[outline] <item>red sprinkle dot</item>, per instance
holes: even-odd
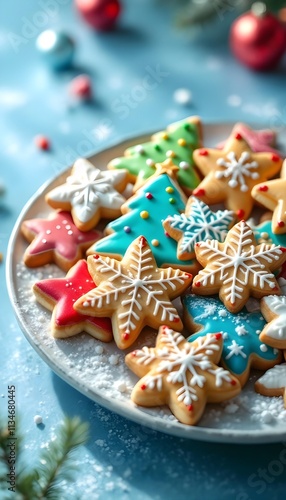
[[[282,159],[278,156],[280,155],[274,154],[273,154],[271,158],[272,161],[274,162],[278,162]]]
[[[199,281],[193,284],[197,287],[200,287],[201,285],[201,283]]]
[[[100,256],[99,254],[95,254],[94,256],[93,254],[93,258],[97,260],[98,258],[99,260]]]
[[[242,220],[245,214],[245,211],[242,209],[238,209],[240,210],[237,210],[236,214],[238,218]]]
[[[149,192],[148,191],[145,195],[146,198],[150,200],[153,199],[153,195]]]
[[[192,411],[193,409],[193,405],[188,405],[187,408],[188,411]]]
[[[133,353],[132,351],[131,356],[136,357],[137,355],[137,350],[133,351]]]
[[[86,100],[91,98],[92,92],[91,80],[90,79],[87,75],[79,75],[72,80],[70,84],[69,90],[70,94],[81,99]]]
[[[205,194],[205,190],[201,188],[197,189],[196,188],[193,192],[193,195],[196,196],[204,196]]]
[[[280,249],[284,254],[286,252],[286,248],[284,247],[280,247]]]
[[[236,384],[236,380],[232,379],[230,383],[231,383],[231,385],[235,386]]]
[[[144,390],[148,387],[144,384],[142,384],[141,387],[142,390]]]
[[[217,340],[221,339],[222,335],[221,333],[217,333],[214,335]]]
[[[168,232],[165,232],[165,236],[169,238],[170,236]]]
[[[196,247],[200,247],[200,243],[197,242],[195,245]]]
[[[146,238],[143,236],[141,236],[139,241],[143,244],[142,245],[143,247],[146,243]]]
[[[268,186],[264,185],[262,186],[261,186],[257,189],[260,191],[264,192],[268,191],[269,187],[268,189]]]
[[[37,135],[34,139],[34,144],[35,142],[36,147],[42,150],[49,150],[50,148],[50,144],[49,139],[44,136],[40,135]]]
[[[242,138],[242,137],[240,133],[236,133],[234,137],[236,138],[234,139],[241,140]]]
[[[124,340],[128,340],[130,336],[130,334],[129,333],[125,333],[124,335],[123,333],[123,338]]]
[[[278,227],[284,227],[285,225],[286,224],[282,221],[280,221],[277,223]]]
[[[174,323],[176,323],[180,322],[180,318],[179,317],[175,317],[173,320]]]
[[[192,279],[193,275],[189,273],[187,273],[185,272],[186,277],[189,277],[187,278]]]
[[[204,149],[200,149],[198,153],[199,153],[200,156],[208,156],[209,152],[208,154],[208,150]]]

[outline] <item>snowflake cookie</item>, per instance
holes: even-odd
[[[114,159],[108,164],[108,168],[113,169],[126,169],[129,174],[129,181],[133,183],[137,182],[136,190],[140,186],[151,176],[155,173],[155,164],[164,162],[168,157],[179,167],[178,176],[178,182],[185,192],[189,195],[195,187],[199,184],[200,180],[199,176],[194,166],[193,156],[193,152],[196,148],[201,147],[202,135],[202,131],[201,122],[199,117],[193,116],[181,121],[169,125],[165,131],[158,132],[152,136],[150,141],[130,147],[124,152],[124,156]]]
[[[179,421],[188,425],[195,425],[202,416],[207,402],[216,403],[224,401],[237,395],[241,389],[238,380],[226,370],[217,366],[221,355],[223,340],[221,334],[209,334],[204,337],[200,337],[193,342],[187,342],[181,334],[164,325],[159,330],[155,348],[150,348],[145,346],[128,354],[125,359],[127,365],[140,379],[133,389],[131,397],[134,403],[143,406],[149,407],[167,404],[172,412]]]
[[[247,382],[251,368],[266,370],[271,367],[280,362],[282,357],[281,352],[268,346],[259,339],[259,335],[265,326],[266,322],[260,312],[249,312],[244,307],[239,313],[233,314],[228,311],[218,298],[209,297],[207,298],[188,294],[183,296],[182,300],[184,312],[184,322],[190,332],[198,332],[188,338],[191,343],[196,338],[204,336],[208,333],[214,333],[220,331],[223,337],[223,347],[221,359],[221,364],[237,378],[242,386]]]
[[[76,161],[71,171],[71,175],[67,177],[66,183],[56,187],[47,194],[45,198],[48,204],[53,208],[71,211],[74,223],[81,231],[87,231],[95,227],[101,218],[107,218],[112,219],[121,215],[121,206],[126,200],[119,192],[123,191],[127,184],[127,171],[123,170],[119,171],[103,171],[97,168],[87,160],[81,158]]]
[[[87,248],[101,237],[101,233],[97,231],[93,230],[86,232],[80,231],[74,224],[70,213],[64,211],[60,212],[53,212],[48,219],[32,219],[24,221],[21,226],[21,231],[24,236],[30,243],[24,254],[24,262],[27,267],[38,267],[53,262],[58,265],[61,269],[67,272],[78,260],[82,258]]]
[[[73,304],[82,296],[89,291],[93,289],[95,285],[87,269],[87,264],[85,260],[80,260],[69,271],[65,278],[56,278],[43,280],[34,284],[33,289],[34,295],[39,303],[49,310],[53,311],[51,323],[51,329],[52,335],[56,338],[66,338],[75,335],[84,331],[91,335],[95,338],[105,342],[111,341],[113,337],[112,332],[111,323],[109,318],[96,318],[83,315],[77,312],[73,308]]]
[[[228,231],[234,220],[233,212],[227,210],[212,212],[206,204],[194,197],[190,197],[187,203],[186,208],[184,213],[176,214],[168,217],[163,223],[164,228],[170,236],[178,242],[177,249],[177,258],[183,260],[195,258],[195,244],[200,241],[204,241],[207,239],[216,239],[221,242],[224,241]]]
[[[238,312],[246,303],[250,295],[256,298],[261,298],[266,295],[280,294],[279,286],[272,271],[279,268],[286,260],[286,252],[284,248],[273,245],[262,244],[256,246],[254,235],[252,231],[245,221],[241,221],[230,230],[223,244],[215,240],[209,240],[195,244],[196,257],[200,263],[204,267],[193,280],[193,293],[200,295],[212,295],[218,293],[226,308],[231,312]]]
[[[286,363],[282,363],[284,364],[276,365],[274,368],[270,369],[261,377],[255,382],[255,390],[262,395],[274,397],[272,396],[283,396],[285,409],[286,407]]]
[[[111,316],[114,338],[118,347],[124,349],[132,345],[146,324],[156,329],[163,324],[182,330],[183,326],[177,311],[170,300],[179,296],[190,285],[192,276],[179,270],[175,270],[171,268],[158,268],[149,245],[144,237],[140,236],[129,246],[124,257],[121,261],[98,255],[88,256],[88,268],[94,282],[99,286],[86,294],[76,302],[74,307],[78,312],[92,316]]]
[[[275,295],[271,296],[265,297],[261,300],[261,310],[265,318],[268,323],[261,332],[260,337],[261,341],[266,343],[274,347],[282,349],[286,349],[286,296],[284,295],[280,296]]]
[[[198,197],[206,203],[211,204],[225,202],[227,208],[234,211],[239,219],[247,218],[250,215],[254,202],[251,196],[251,190],[257,183],[262,182],[274,176],[280,170],[282,163],[282,159],[277,154],[265,152],[263,153],[254,153],[247,143],[239,133],[231,136],[225,145],[224,150],[212,149],[197,149],[194,153],[194,159],[195,163],[205,177],[198,187],[193,191],[193,195]]]
[[[273,211],[272,224],[272,232],[275,234],[286,234],[286,161],[284,161],[281,173],[281,178],[258,184],[253,188],[251,193],[252,197],[262,205],[272,211]]]

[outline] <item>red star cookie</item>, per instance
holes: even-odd
[[[145,324],[157,329],[162,323],[171,327],[175,325],[177,329],[181,330],[183,326],[176,309],[170,301],[179,296],[190,285],[192,276],[178,269],[166,268],[158,268],[151,250],[145,238],[141,235],[130,244],[121,262],[106,256],[94,255],[88,257],[88,269],[98,287],[86,294],[74,304],[75,309],[81,313],[96,316],[111,316],[115,342],[119,348],[123,349],[127,348],[135,342]]]
[[[280,169],[282,164],[282,159],[277,154],[269,153],[254,153],[247,143],[239,133],[228,140],[223,150],[213,149],[199,149],[195,150],[193,156],[196,165],[206,177],[193,192],[193,195],[198,197],[207,204],[213,204],[224,202],[228,209],[234,211],[239,219],[246,218],[250,215],[254,201],[251,195],[251,189],[258,183],[263,182],[269,178],[273,177]]]
[[[84,331],[101,341],[108,342],[112,340],[112,331],[110,319],[106,318],[96,318],[83,315],[74,310],[73,306],[76,301],[86,293],[93,289],[95,285],[87,269],[87,264],[85,260],[80,260],[70,269],[65,278],[46,279],[34,284],[33,291],[38,302],[48,309],[53,311],[51,325],[51,331],[54,337],[59,338],[66,338],[75,335]]]
[[[25,237],[31,243],[26,250],[24,256],[24,263],[29,267],[38,267],[53,262],[57,264],[62,270],[67,271],[79,260],[90,245],[99,239],[101,235],[98,231],[92,230],[84,233],[75,227],[70,212],[54,212],[49,219],[32,219],[23,222],[21,228],[22,233]]]
[[[144,347],[140,350],[136,350],[128,354],[125,359],[127,365],[137,376],[142,377],[133,389],[131,397],[134,403],[143,406],[149,407],[167,404],[172,412],[180,422],[189,425],[193,425],[197,423],[204,411],[207,402],[217,403],[231,398],[237,395],[241,389],[238,380],[226,370],[217,366],[221,356],[223,341],[221,334],[208,334],[204,337],[201,337],[190,343],[179,333],[163,325],[159,331],[155,348]]]
[[[286,260],[286,249],[273,245],[262,244],[257,246],[252,229],[242,220],[229,231],[224,243],[220,243],[216,240],[208,240],[197,243],[195,247],[196,257],[200,263],[204,267],[193,280],[193,292],[199,295],[212,295],[219,292],[220,298],[228,310],[234,313],[240,311],[247,301],[250,295],[256,298],[261,298],[266,295],[280,294],[279,286],[272,272],[280,267]]]
[[[231,134],[233,136],[240,134],[246,141],[254,152],[271,152],[279,155],[279,151],[273,148],[272,146],[275,145],[276,139],[276,134],[272,129],[254,130],[243,123],[237,123],[234,127]],[[217,149],[223,149],[227,141],[223,141],[217,145]]]

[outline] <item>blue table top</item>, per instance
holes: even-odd
[[[1,70],[0,83],[0,176],[7,189],[0,206],[0,249],[4,258],[0,268],[1,305],[0,314],[1,417],[5,415],[7,400],[7,385],[16,385],[17,408],[26,445],[25,455],[36,463],[39,452],[49,440],[64,415],[78,415],[90,424],[90,441],[77,452],[78,469],[73,484],[67,487],[67,499],[76,493],[83,500],[102,498],[135,499],[192,498],[250,500],[258,498],[275,500],[285,495],[286,472],[285,443],[269,445],[232,445],[204,443],[168,436],[128,421],[100,407],[69,386],[50,370],[29,345],[17,324],[5,287],[5,261],[9,236],[22,207],[39,186],[79,156],[87,156],[127,135],[158,129],[187,115],[199,114],[204,122],[227,121],[257,122],[264,126],[285,127],[286,116],[285,79],[286,63],[274,72],[262,74],[251,72],[233,59],[226,42],[228,23],[217,20],[212,27],[206,27],[195,35],[181,31],[174,26],[171,8],[153,0],[126,0],[117,31],[99,34],[92,31],[79,17],[70,1],[55,0],[55,14],[41,15],[49,0],[1,2],[0,55]],[[35,39],[42,29],[61,28],[73,36],[76,42],[76,54],[74,68],[59,72],[51,71],[41,60],[35,48]],[[87,73],[92,79],[95,100],[88,104],[75,104],[68,95],[67,87],[72,77],[80,73]],[[182,86],[192,91],[192,102],[186,107],[174,102],[173,92]],[[53,145],[49,152],[40,151],[34,146],[33,137],[40,133],[46,135]],[[33,418],[37,414],[42,415],[44,425],[41,429],[35,425]],[[149,74],[153,84],[151,89],[143,85]]]

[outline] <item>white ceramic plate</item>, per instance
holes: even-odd
[[[21,262],[27,244],[20,233],[20,227],[23,220],[38,217],[47,216],[51,211],[44,201],[45,193],[65,181],[67,175],[66,171],[44,185],[35,194],[24,208],[17,221],[9,242],[7,269],[7,280],[10,297],[20,326],[31,345],[51,368],[70,385],[101,405],[129,419],[157,430],[182,437],[208,441],[242,443],[261,443],[282,441],[286,439],[286,411],[283,405],[282,397],[274,398],[267,398],[254,393],[253,384],[257,376],[253,374],[249,382],[238,397],[224,404],[216,405],[209,405],[198,426],[190,427],[179,423],[165,407],[148,409],[135,406],[130,400],[130,393],[137,377],[128,370],[124,363],[125,352],[119,351],[114,343],[104,344],[83,333],[69,339],[61,340],[53,339],[49,332],[49,326],[51,314],[35,302],[31,289],[34,282],[51,277],[63,277],[64,273],[52,264],[36,269],[28,269]],[[124,141],[94,155],[90,159],[97,167],[105,169],[107,163],[114,157],[121,156],[126,147],[147,141],[151,134]],[[228,136],[233,124],[209,124],[204,127],[204,142],[206,146],[211,146]],[[286,145],[286,131],[279,131],[279,142]],[[155,337],[152,331],[147,336],[147,344],[152,345]],[[132,350],[144,344],[139,338]]]

